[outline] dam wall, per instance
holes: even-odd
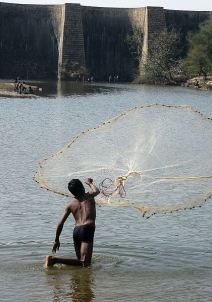
[[[164,9],[165,18],[166,26],[168,27],[172,27],[176,29],[180,29],[184,32],[185,31],[196,30],[198,29],[200,24],[206,21],[211,14],[211,12],[203,11],[190,11],[170,10]]]
[[[61,32],[61,36],[63,36],[61,44],[61,55],[59,60],[58,71],[58,77],[66,78],[67,76],[74,77],[78,73],[86,74],[86,69],[84,45],[84,39],[82,23],[81,5],[77,4],[65,4],[63,14]]]
[[[159,32],[165,29],[166,27],[164,9],[161,7],[146,7],[144,22],[142,27],[143,33],[143,41],[142,54],[142,58],[141,63],[145,61],[147,61],[146,60],[151,49],[151,43],[154,35]]]
[[[109,76],[119,76],[119,80],[131,80],[138,63],[130,52],[126,42],[126,37],[132,30],[133,26],[139,27],[143,33],[143,60],[151,49],[151,36],[164,28],[175,28],[181,30],[185,38],[188,31],[198,29],[199,25],[210,16],[212,12],[203,12],[167,10],[162,7],[122,8],[109,8],[82,6],[78,4],[46,5],[12,4],[0,2],[0,78],[14,78],[19,76],[23,79],[41,79],[74,78],[79,74],[93,76],[95,80],[108,80]]]
[[[129,80],[132,78],[133,72],[137,65],[134,59],[130,53],[127,45],[125,41],[127,34],[134,24],[135,26],[139,26],[144,23],[145,12],[145,8],[134,9],[83,7],[82,12],[83,27],[85,48],[86,67],[90,75],[96,79],[107,80],[109,76],[113,77],[118,75],[120,77],[124,80]]]
[[[202,11],[190,11],[170,10],[164,10],[166,26],[168,29],[173,28],[177,30],[180,30],[182,35],[181,39],[184,46],[183,54],[185,55],[187,51],[187,49],[186,36],[189,31],[197,31],[199,28],[200,24],[204,23],[210,16],[212,12]]]
[[[6,78],[15,77],[21,75],[22,78],[53,78],[57,75],[58,69],[58,44],[61,38],[60,33],[61,35],[61,14],[62,6],[28,5],[14,4],[0,3],[0,78]]]

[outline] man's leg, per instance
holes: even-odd
[[[92,255],[93,249],[93,243],[89,242],[83,242],[81,243],[80,254],[80,259],[84,264],[84,266],[87,266],[91,264]]]
[[[66,258],[60,258],[52,256],[46,256],[46,260],[45,265],[47,267],[53,266],[53,265],[58,263],[61,264],[77,266],[83,266],[83,261],[79,260],[80,259]]]
[[[81,245],[81,244],[78,245],[74,244],[75,252],[78,259],[79,261],[81,257],[80,251]]]
[[[93,248],[93,243],[89,242],[83,242],[82,241],[81,246],[79,246],[75,245],[75,249],[78,259],[68,258],[62,258],[51,256],[46,256],[46,260],[45,265],[47,267],[53,266],[53,265],[58,263],[61,264],[77,266],[89,266],[91,263]]]

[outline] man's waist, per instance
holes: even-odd
[[[86,225],[91,226],[95,228],[95,222],[93,221],[88,221],[88,220],[84,222],[77,222],[76,221],[75,226],[81,226]]]

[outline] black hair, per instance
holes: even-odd
[[[75,197],[81,194],[82,192],[83,189],[84,191],[84,187],[82,183],[79,179],[72,179],[68,184],[68,188],[69,190]]]

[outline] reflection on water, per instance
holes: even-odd
[[[89,302],[94,300],[95,296],[93,289],[94,287],[94,281],[93,270],[89,268],[74,268],[66,267],[60,266],[62,267],[53,267],[55,268],[45,270],[46,278],[46,282],[48,286],[52,286],[54,295],[53,300],[54,302],[69,301],[78,302],[80,301]]]
[[[120,84],[108,84],[100,83],[78,82],[60,81],[54,82],[56,81],[38,82],[32,81],[34,82],[30,82],[40,88],[40,90],[36,90],[34,93],[40,97],[54,97],[59,98],[69,96],[80,96],[88,94],[101,93],[106,93],[111,91],[111,89],[119,89],[124,86]]]
[[[72,297],[72,301],[75,302],[82,300],[89,302],[94,298],[94,294],[92,288],[93,288],[92,271],[91,269],[87,269],[85,270],[79,270],[79,274],[75,269],[74,275],[73,273],[71,280],[71,284],[70,288],[72,289],[72,293],[70,296]]]

